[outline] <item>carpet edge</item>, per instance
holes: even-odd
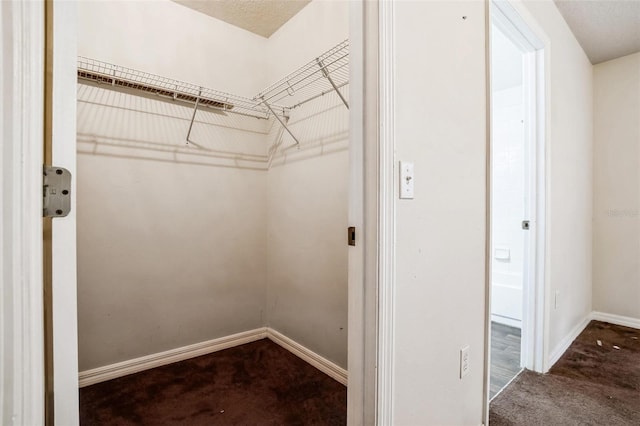
[[[604,322],[616,325],[628,327],[636,329],[640,329],[640,318],[636,318],[630,317],[607,313],[599,311],[593,311],[590,316],[590,319],[593,320]]]
[[[267,338],[267,326],[243,332],[169,350],[132,359],[92,369],[79,372],[79,384],[80,388],[154,368],[230,348],[262,339]]]
[[[321,371],[335,380],[346,386],[348,385],[348,371],[316,353],[274,329],[267,327],[267,337],[272,341]]]

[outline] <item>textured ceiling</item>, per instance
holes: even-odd
[[[556,5],[592,63],[596,64],[640,51],[640,0],[555,0]]]
[[[285,23],[307,5],[312,0],[172,0],[180,4],[259,35],[268,38]]]

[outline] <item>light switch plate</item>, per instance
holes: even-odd
[[[400,162],[400,199],[414,199],[414,164],[409,162]]]
[[[460,349],[460,379],[461,379],[469,373],[469,365],[470,361],[469,356],[469,347],[468,345]]]

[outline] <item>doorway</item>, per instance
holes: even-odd
[[[544,116],[543,45],[508,2],[492,2],[490,11],[491,19],[490,37],[491,45],[491,178],[490,195],[491,227],[490,260],[490,336],[489,399],[493,398],[513,380],[523,368],[541,371],[542,333],[544,282],[544,138]]]

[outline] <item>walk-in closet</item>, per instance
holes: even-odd
[[[238,1],[78,2],[77,168],[78,321],[81,424],[342,424],[346,422],[348,267],[349,104],[349,3],[340,1],[264,2]]]

